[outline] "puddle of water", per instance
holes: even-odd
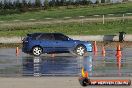
[[[67,54],[65,54],[59,55],[54,57],[46,56],[35,57],[27,55],[21,52],[21,54],[17,57],[15,54],[15,49],[0,49],[0,76],[52,76],[76,76],[81,75],[80,72],[82,67],[84,67],[85,70],[88,71],[90,76],[132,76],[132,54],[132,50],[131,48],[127,49],[127,48],[122,50],[122,55],[120,63],[119,65],[119,62],[115,55],[116,51],[114,49],[110,49],[106,50],[106,55],[105,57],[101,56],[101,50],[98,51],[97,56],[95,56],[92,54],[91,54],[88,56],[82,57],[78,57]],[[64,55],[66,56],[63,56]]]
[[[29,76],[29,74],[32,75],[38,74],[43,75],[77,75],[79,72],[77,59],[74,57],[54,57],[56,58],[48,57],[34,57],[31,59],[32,58],[28,59],[23,59],[23,74],[26,75],[28,74]]]

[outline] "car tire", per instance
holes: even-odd
[[[78,45],[75,49],[74,51],[76,55],[83,56],[86,54],[86,47],[82,45]]]
[[[42,49],[40,46],[35,46],[34,48],[33,46],[32,53],[34,56],[40,56],[41,55],[43,50]]]

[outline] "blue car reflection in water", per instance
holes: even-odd
[[[84,57],[83,60],[83,66],[85,71],[88,71],[90,77],[91,75],[92,77],[92,56],[86,56],[88,57]]]
[[[54,57],[56,58],[48,57],[29,57],[31,58],[27,57],[23,58],[23,75],[26,76],[44,76],[48,75],[59,76],[77,76],[79,75],[81,70],[81,66],[85,66],[84,67],[88,72],[89,70],[89,75],[91,74],[92,70],[92,57],[90,56],[78,58],[79,57],[72,57],[66,56],[68,57]]]
[[[34,57],[28,58],[28,57],[23,58],[23,75],[32,75],[36,76],[49,75],[55,75],[53,76],[62,75],[69,75],[73,76],[73,75],[75,76],[79,74],[80,72],[80,64],[83,64],[78,62],[79,58],[78,57],[74,57],[68,56],[66,57],[54,57],[56,58],[48,57],[36,57],[32,58]],[[83,60],[82,58],[81,60]]]
[[[33,59],[31,58],[25,58],[27,57],[23,58],[23,75],[26,75],[24,74],[28,75],[32,75],[34,70],[34,68],[33,70],[34,66]]]

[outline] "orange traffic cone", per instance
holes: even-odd
[[[97,48],[96,41],[94,41],[93,50],[95,52],[97,52]]]
[[[96,41],[95,40],[93,46],[93,50],[95,57],[97,54],[97,48]]]
[[[19,49],[20,48],[16,47],[16,56],[20,55],[19,54]]]
[[[102,47],[102,56],[105,57],[106,52],[104,47]]]
[[[118,57],[122,56],[122,54],[121,49],[119,44],[118,43],[116,55]]]

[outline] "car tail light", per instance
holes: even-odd
[[[24,40],[24,43],[28,43],[27,39],[25,42]]]
[[[25,38],[21,41],[23,41],[23,43],[27,43],[28,42],[27,38]]]

